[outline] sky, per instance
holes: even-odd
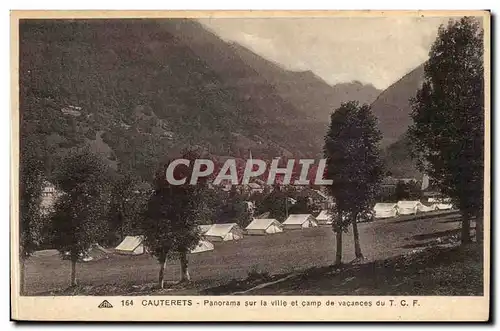
[[[382,91],[410,71],[426,61],[430,48],[436,37],[439,25],[447,22],[449,18],[443,17],[403,17],[357,17],[313,18],[276,18],[272,19],[260,18],[228,18],[198,19],[204,26],[225,40],[237,42],[268,59],[278,63],[288,70],[300,71],[311,70],[331,85],[342,82],[359,81],[365,84],[371,84]]]

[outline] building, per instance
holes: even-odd
[[[252,182],[247,185],[247,190],[248,190],[250,194],[262,193],[264,192],[264,188],[260,185],[254,182]]]
[[[46,215],[50,213],[53,209],[54,205],[57,200],[62,194],[53,184],[47,181],[45,181],[43,185],[41,196],[40,208],[40,212],[42,215]]]

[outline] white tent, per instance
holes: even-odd
[[[414,215],[418,213],[422,208],[422,203],[419,201],[399,201],[397,204],[398,209],[398,213],[401,215]]]
[[[431,203],[449,203],[451,202],[451,198],[436,198],[430,197],[429,199],[428,197],[428,202]]]
[[[212,224],[208,224],[210,225],[199,225],[198,227],[200,231],[201,235],[205,235],[208,230],[212,227]]]
[[[241,228],[235,223],[228,223],[224,224],[213,224],[210,228],[205,234],[206,239],[210,241],[223,241],[238,240],[243,237],[243,232]]]
[[[291,214],[283,223],[284,229],[300,229],[313,227],[317,227],[319,225],[318,224],[316,220],[312,215],[308,214]]]
[[[453,205],[450,203],[436,203],[435,206],[437,210],[448,210],[453,209]]]
[[[270,234],[279,233],[283,232],[283,228],[282,224],[275,219],[255,219],[245,228],[247,235],[263,235]]]
[[[453,209],[453,206],[451,202],[451,198],[432,198],[432,197],[428,199],[428,202],[433,203],[436,210],[446,210]]]
[[[143,243],[143,236],[126,236],[124,240],[115,248],[115,252],[120,254],[133,255],[139,255],[144,253],[145,251]]]
[[[436,210],[437,208],[436,204],[434,204],[431,206],[427,206],[423,204],[420,204],[418,208],[418,212],[428,212]]]
[[[333,222],[333,215],[327,210],[322,210],[318,216],[316,218],[318,224],[321,225],[331,225]]]
[[[376,203],[373,209],[374,213],[374,218],[387,218],[394,217],[398,215],[398,207],[396,203]]]
[[[214,250],[214,246],[211,242],[201,239],[203,240],[200,240],[197,246],[190,251],[191,254],[195,254],[205,252]]]

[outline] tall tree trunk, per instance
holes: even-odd
[[[166,257],[161,257],[159,263],[160,261],[160,268],[158,282],[159,287],[162,289],[164,288],[164,274],[166,262]]]
[[[469,215],[471,215],[467,212],[463,212],[462,217],[461,239],[461,246],[466,245],[470,243],[471,242],[470,229],[470,219]]]
[[[70,286],[75,286],[77,285],[76,278],[76,266],[77,258],[72,257],[71,260],[71,271],[70,282]]]
[[[482,244],[484,239],[484,223],[483,210],[481,210],[475,214],[475,224],[476,238],[476,242]]]
[[[187,254],[186,252],[182,252],[180,257],[181,269],[181,282],[188,282],[191,280],[188,268],[188,263]]]
[[[20,276],[19,280],[20,284],[20,295],[24,295],[25,293],[25,258],[20,258]]]
[[[336,256],[335,265],[341,265],[342,263],[342,230],[340,229],[338,229],[336,233]]]
[[[357,225],[357,217],[358,213],[355,213],[352,220],[352,224],[354,240],[355,251],[355,255],[357,259],[363,259],[363,255],[361,251],[360,243],[359,238],[359,233]]]

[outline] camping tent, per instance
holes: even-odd
[[[211,242],[202,239],[202,240],[199,241],[197,246],[190,251],[191,254],[195,254],[205,252],[214,250],[214,246]]]
[[[453,205],[450,203],[436,203],[435,206],[437,210],[448,210],[453,209]]]
[[[300,229],[313,227],[317,227],[318,225],[317,221],[316,220],[312,215],[308,214],[291,214],[283,223],[284,229],[288,230],[293,229]]]
[[[428,200],[429,203],[449,203],[451,202],[451,198],[439,198],[429,197]]]
[[[398,208],[396,203],[376,203],[373,209],[374,213],[374,218],[387,218],[394,217],[398,215]]]
[[[235,223],[228,223],[224,224],[213,224],[210,228],[205,234],[206,239],[210,241],[223,241],[238,240],[243,237],[243,232],[241,228]]]
[[[275,219],[255,219],[245,228],[247,235],[262,235],[278,233],[283,232],[283,228],[282,224]]]
[[[144,253],[145,251],[143,243],[143,236],[126,236],[124,240],[115,248],[115,252],[119,254],[134,255],[139,255]]]
[[[108,255],[110,252],[98,244],[96,243],[94,244],[93,244],[88,248],[86,252],[81,252],[79,255],[78,260],[81,262],[85,262],[96,261],[102,259],[108,258]],[[70,259],[70,252],[68,251],[64,253],[63,259],[68,260],[66,259]],[[56,253],[57,255],[57,250]]]
[[[208,224],[210,225],[199,225],[198,227],[202,236],[206,234],[206,233],[212,226],[212,224]]]
[[[453,206],[450,198],[429,198],[428,201],[429,202],[434,204],[434,209],[437,210],[446,210],[453,209]]]
[[[428,212],[433,211],[437,209],[437,206],[434,204],[430,206],[427,206],[423,204],[420,204],[418,207],[418,212]]]
[[[318,224],[321,225],[331,225],[333,222],[333,215],[327,210],[322,210],[318,216],[316,218]]]
[[[418,212],[422,210],[422,203],[419,201],[399,201],[397,204],[398,209],[398,213],[401,215],[414,215],[418,213]]]

